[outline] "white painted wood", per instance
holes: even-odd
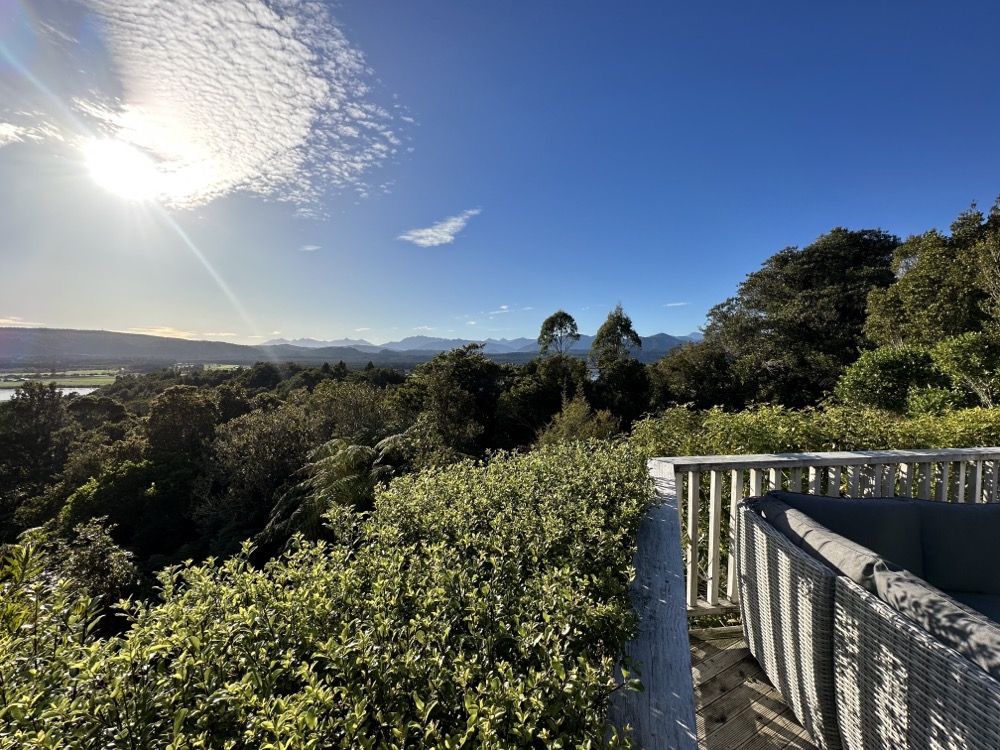
[[[949,492],[951,480],[951,462],[942,462],[940,465],[940,479],[938,487],[936,499],[942,502],[947,502],[949,497]]]
[[[829,474],[827,492],[827,496],[839,496],[840,492],[842,466],[836,465],[829,468]]]
[[[619,690],[613,693],[609,721],[619,728],[631,725],[636,747],[648,750],[697,750],[695,713],[687,623],[681,542],[680,505],[673,466],[663,459],[652,459],[649,464],[658,503],[650,508],[639,528],[637,538],[638,547],[633,562],[635,577],[630,589],[631,600],[639,616],[638,637],[627,646],[627,655],[640,667],[643,692]]]
[[[789,490],[795,492],[802,492],[802,487],[803,471],[802,467],[795,467],[790,470]]]
[[[903,463],[938,460],[994,460],[1000,456],[1000,447],[983,448],[857,451],[826,452],[787,454],[759,454],[669,457],[678,471],[725,469],[769,469],[775,466],[785,468],[791,467],[867,465],[881,461],[885,463]]]
[[[721,570],[721,531],[722,491],[723,471],[714,469],[710,474],[709,507],[708,551],[708,559],[706,599],[709,605],[716,605],[719,600],[719,594]]]
[[[699,535],[700,487],[700,471],[687,471],[687,533],[686,537],[687,563],[686,569],[687,583],[687,606],[694,606],[698,599],[699,569],[698,570],[700,540]]]
[[[779,468],[770,468],[769,475],[769,484],[768,489],[778,490],[782,489],[781,473]]]
[[[729,530],[730,534],[726,592],[730,601],[737,604],[739,600],[739,594],[736,557],[736,521],[738,510],[738,506],[743,496],[743,483],[742,479],[743,471],[733,470],[730,474],[730,509]]]
[[[763,493],[763,472],[760,468],[755,468],[750,470],[750,496],[761,496]]]
[[[967,502],[966,481],[966,475],[967,467],[965,461],[959,461],[959,468],[958,475],[956,496],[955,501],[963,503]]]
[[[808,473],[809,478],[808,483],[808,491],[812,494],[820,494],[821,490],[821,486],[822,470],[814,466],[809,466]]]
[[[930,463],[923,462],[919,464],[919,486],[918,497],[925,499],[931,499],[930,483],[931,465]]]
[[[851,497],[859,497],[861,494],[861,467],[857,466],[849,466],[847,469],[847,495]]]
[[[904,496],[912,496],[914,479],[914,464],[910,463],[903,463],[901,467],[900,494]]]
[[[884,496],[883,489],[886,467],[880,463],[879,464],[875,464],[873,473],[872,496],[876,497],[880,497]]]
[[[977,503],[981,503],[983,495],[983,461],[977,460],[975,463],[975,474],[973,486],[973,496],[971,501]]]
[[[992,466],[990,476],[991,476],[988,502],[997,502],[998,498],[998,481],[1000,481],[1000,460],[994,460],[990,462]]]

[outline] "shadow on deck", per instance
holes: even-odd
[[[783,748],[798,750],[813,750],[815,746],[751,655],[743,637],[741,628],[737,627],[690,631],[691,657],[698,745],[705,750],[776,750]]]

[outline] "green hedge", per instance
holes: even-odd
[[[47,575],[30,542],[11,549],[0,569],[0,748],[63,747],[154,748],[514,748],[587,748],[628,744],[605,726],[610,694],[617,689],[613,668],[636,625],[626,597],[636,525],[652,493],[642,460],[625,445],[575,443],[520,456],[502,455],[483,465],[469,463],[403,478],[381,493],[370,517],[335,507],[329,517],[341,540],[337,544],[302,543],[282,558],[255,569],[245,554],[221,563],[171,569],[161,576],[161,602],[125,606],[132,628],[122,637],[98,641],[89,634],[94,605]]]
[[[637,450],[644,456],[721,455],[823,451],[971,447],[1000,445],[1000,409],[969,409],[908,417],[886,411],[848,407],[833,407],[822,409],[792,410],[770,404],[731,414],[718,409],[700,412],[682,407],[671,409],[637,423],[633,428],[632,441]]]

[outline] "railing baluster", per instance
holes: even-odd
[[[798,493],[802,492],[802,484],[803,472],[801,467],[795,467],[790,470],[789,490]]]
[[[707,589],[706,598],[709,605],[718,605],[719,594],[721,551],[720,541],[722,502],[722,470],[712,470],[710,476],[708,549]]]
[[[861,466],[849,466],[847,469],[847,483],[848,489],[847,494],[851,497],[856,497],[860,496],[859,490],[861,474]]]
[[[950,474],[951,466],[950,462],[940,462],[940,481],[937,489],[936,500],[943,502],[948,502],[951,478]]]
[[[930,499],[930,463],[920,463],[919,466],[920,476],[918,497],[925,499]]]
[[[739,470],[732,470],[731,475],[730,508],[730,530],[729,553],[727,567],[727,596],[733,603],[737,603],[739,599],[739,594],[736,557],[736,520],[739,504],[743,497],[743,472]]]
[[[841,470],[841,466],[837,465],[830,468],[830,472],[828,481],[827,496],[835,497],[840,495]]]
[[[879,497],[883,495],[883,489],[882,491],[885,467],[882,463],[876,463],[873,468],[873,474],[872,497]]]
[[[700,472],[696,471],[687,471],[688,509],[687,527],[689,550],[689,554],[687,562],[687,607],[695,607],[698,601],[699,571],[699,518]]]
[[[991,476],[989,495],[988,502],[997,502],[998,496],[998,480],[1000,480],[1000,460],[995,459],[991,461],[992,468],[990,476]]]
[[[808,471],[809,483],[808,491],[812,494],[820,494],[821,490],[821,481],[822,475],[821,470],[816,467],[809,467]]]
[[[967,480],[966,476],[967,468],[965,461],[960,461],[958,465],[959,466],[958,477],[958,485],[956,495],[956,501],[964,503],[967,502]]]
[[[982,503],[983,481],[983,461],[980,460],[975,462],[974,494],[973,493],[972,502],[978,503]]]
[[[750,490],[751,496],[761,496],[763,493],[763,470],[754,468],[750,470]]]
[[[769,489],[776,490],[781,490],[782,488],[780,468],[772,468],[769,473]]]
[[[914,473],[915,464],[911,463],[901,464],[901,475],[900,484],[901,494],[904,496],[912,496],[913,493]]]

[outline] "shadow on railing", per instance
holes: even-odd
[[[651,472],[666,493],[673,493],[679,511],[684,562],[686,603],[689,617],[730,612],[739,606],[732,536],[737,505],[743,498],[767,493],[772,488],[833,496],[866,497],[910,496],[947,502],[997,502],[1000,479],[1000,447],[983,448],[717,456],[698,456],[655,458],[649,462]]]

